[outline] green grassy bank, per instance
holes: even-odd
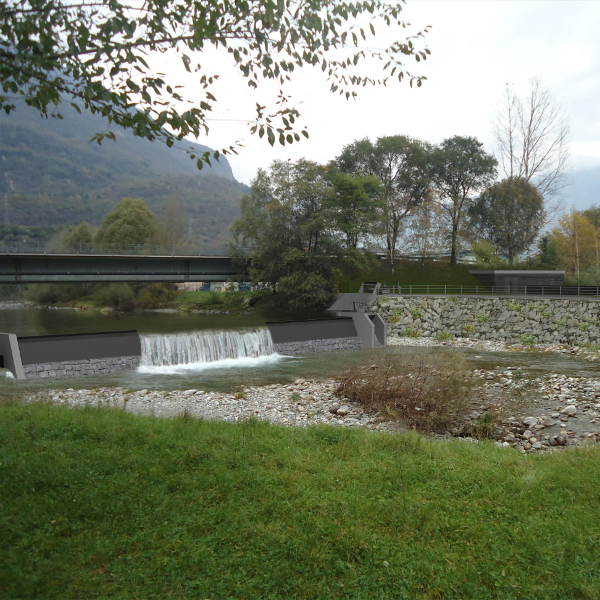
[[[0,598],[13,598],[328,598],[394,599],[487,598],[600,598],[600,452],[595,448],[528,457],[484,443],[433,443],[416,435],[400,436],[337,428],[293,429],[254,422],[235,424],[143,418],[108,410],[63,408],[7,403],[0,407]]]

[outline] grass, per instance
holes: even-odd
[[[434,443],[415,434],[395,435],[340,428],[281,428],[258,422],[237,423],[201,422],[188,419],[160,420],[101,409],[72,409],[13,403],[0,407],[0,515],[0,594],[2,598],[286,598],[310,599],[600,598],[600,526],[598,520],[600,489],[600,451],[592,448],[528,457],[487,443]]]

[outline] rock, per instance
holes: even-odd
[[[552,446],[557,446],[557,436],[551,436],[549,439],[549,444]]]
[[[329,412],[333,414],[337,414],[339,409],[340,409],[340,405],[336,404],[334,404],[329,408]]]
[[[528,439],[533,436],[533,433],[529,430],[527,430],[522,434],[524,439]]]
[[[538,450],[542,448],[542,443],[538,441],[533,444],[533,449],[534,449]]]
[[[523,422],[524,424],[529,427],[534,426],[538,423],[538,419],[535,417],[528,417],[523,420]]]
[[[562,409],[561,413],[570,417],[575,416],[577,413],[577,407],[573,405],[569,405]]]
[[[542,422],[541,424],[546,428],[554,426],[556,423],[557,422],[553,419],[549,418],[545,418]]]
[[[337,411],[337,414],[341,416],[346,416],[350,411],[349,407],[345,406],[341,406]]]
[[[559,436],[555,436],[555,438],[557,445],[562,446],[566,445],[567,441],[567,439],[566,437],[562,435],[557,435]]]
[[[551,412],[551,417],[555,419],[559,418],[560,417],[560,413],[558,412],[553,412],[552,414]]]

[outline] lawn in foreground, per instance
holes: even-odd
[[[103,409],[71,409],[11,402],[0,407],[0,597],[7,598],[392,598],[600,598],[600,451],[592,448],[529,457],[485,443],[433,443],[414,434],[401,436],[332,427],[287,428],[256,422],[234,424],[177,419],[159,420]]]

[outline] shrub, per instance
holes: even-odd
[[[469,407],[475,386],[471,373],[467,371],[463,356],[452,354],[441,355],[423,354],[410,357],[390,356],[375,356],[371,365],[353,367],[344,375],[335,393],[358,402],[368,408],[386,412],[390,416],[420,431],[444,431],[456,425]]]
[[[489,322],[490,320],[490,316],[483,313],[478,313],[476,316],[477,321],[481,324],[484,324]]]
[[[418,338],[420,335],[420,331],[417,329],[412,329],[408,328],[410,329],[403,329],[401,333],[401,337],[405,337]]]
[[[475,329],[474,326],[469,324],[470,325],[465,325],[463,328],[463,332],[467,334],[468,335],[474,332]]]
[[[410,308],[410,313],[413,319],[415,320],[420,319],[424,316],[424,312],[422,309],[418,308],[412,308],[411,310]]]
[[[123,310],[130,310],[133,306],[135,296],[131,287],[126,283],[112,283],[107,286],[99,286],[95,289],[93,294],[97,302],[103,305]]]
[[[297,402],[299,402],[301,398],[300,394],[297,392],[293,392],[291,396],[292,401]]]
[[[519,338],[522,344],[531,346],[535,345],[538,341],[536,337],[531,334],[522,334]]]
[[[238,399],[247,400],[247,396],[246,392],[242,391],[238,391],[235,395],[235,398]]]
[[[523,306],[523,304],[518,302],[509,302],[507,305],[507,309],[511,311],[515,311],[518,312],[522,310]]]
[[[560,319],[555,321],[555,326],[556,324],[557,328],[566,328],[567,325],[567,321],[566,317],[564,317]]]
[[[144,286],[138,293],[138,300],[148,306],[159,306],[170,303],[175,299],[177,292],[175,284],[151,283]]]
[[[442,332],[438,332],[435,336],[435,339],[440,342],[443,342],[448,341],[454,338],[454,337],[450,332],[444,331],[440,331]]]

